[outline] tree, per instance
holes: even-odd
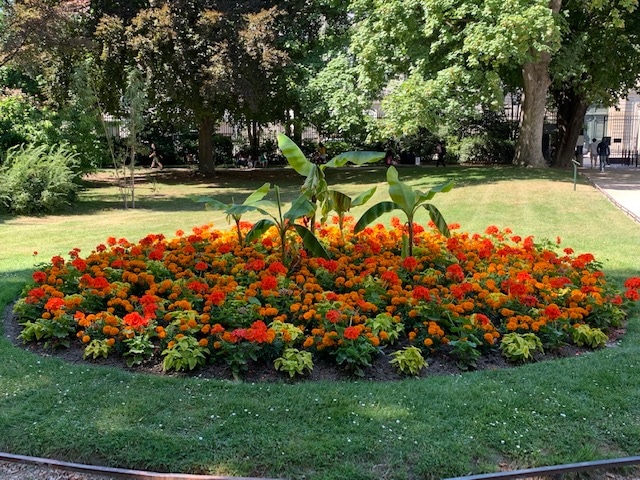
[[[150,77],[150,100],[154,108],[165,115],[190,116],[198,129],[200,171],[213,172],[212,138],[215,126],[224,112],[229,81],[228,40],[225,35],[227,31],[224,27],[224,12],[207,7],[209,2],[194,0],[180,0],[167,3],[141,11],[126,29],[127,46],[135,52],[135,61]],[[117,27],[120,23],[116,20],[111,22]],[[109,20],[103,19],[103,25]]]
[[[565,0],[561,11],[564,22],[562,46],[552,59],[550,66],[552,81],[550,90],[557,113],[558,137],[555,152],[554,164],[561,167],[571,165],[576,144],[584,123],[584,115],[591,104],[609,106],[614,104],[630,90],[637,87],[640,71],[640,56],[636,53],[640,47],[640,39],[637,34],[640,27],[640,13],[637,3],[623,0],[593,1]]]
[[[278,90],[286,86],[282,80],[284,69],[290,58],[279,43],[279,23],[285,21],[284,12],[274,6],[270,7],[244,13],[233,22],[237,35],[230,39],[232,78],[232,89],[234,94],[231,99],[230,110],[238,122],[245,125],[249,140],[250,147],[254,154],[258,153],[260,127],[279,117],[280,104],[273,101],[279,99]]]
[[[502,90],[519,69],[521,75],[525,100],[515,163],[522,165],[545,166],[541,142],[547,90],[550,83],[548,71],[550,55],[559,49],[560,27],[556,16],[561,0],[510,0],[504,1],[486,0],[441,2],[437,0],[397,0],[383,3],[370,0],[354,0],[357,28],[352,46],[361,62],[363,73],[377,89],[388,85],[392,90],[386,105],[397,102],[391,112],[397,133],[414,133],[419,126],[430,128],[447,117],[472,112],[479,105],[501,108],[503,101]]]

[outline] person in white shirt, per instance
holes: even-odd
[[[593,168],[597,166],[598,156],[598,143],[597,141],[594,137],[591,144],[589,144],[588,149],[589,155],[590,153],[591,168]]]

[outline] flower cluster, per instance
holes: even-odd
[[[252,360],[268,361],[294,347],[333,359],[357,374],[383,349],[392,350],[410,344],[419,347],[425,355],[456,354],[468,364],[484,352],[498,351],[502,336],[511,333],[534,333],[548,349],[570,341],[572,330],[581,325],[604,329],[621,324],[631,303],[639,299],[640,277],[627,280],[624,293],[609,284],[592,254],[577,254],[550,242],[536,243],[532,237],[523,238],[491,226],[482,234],[457,233],[459,226],[451,225],[452,236],[448,239],[433,229],[415,228],[413,256],[402,256],[402,246],[406,228],[395,219],[390,229],[380,224],[356,234],[340,231],[336,225],[319,225],[315,233],[330,253],[330,260],[309,257],[303,247],[292,239],[289,265],[280,258],[277,233],[270,229],[257,244],[241,245],[234,233],[203,226],[169,240],[161,235],[150,235],[136,243],[111,237],[83,259],[77,249],[71,250],[68,261],[59,256],[33,274],[33,283],[27,286],[15,309],[24,327],[22,337],[25,341],[48,340],[52,345],[63,344],[75,336],[94,355],[121,354],[141,362],[154,355],[173,355],[165,368],[187,369],[212,361],[226,362],[238,373]],[[187,363],[174,363],[176,359],[190,358]]]

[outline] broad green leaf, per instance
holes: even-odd
[[[373,163],[381,160],[385,157],[385,152],[365,151],[351,151],[347,152],[344,152],[328,161],[323,167],[340,167],[346,165],[347,163],[351,163],[355,165],[361,165],[369,163]]]
[[[226,204],[215,199],[203,197],[197,201],[205,204],[205,209],[210,210],[220,210],[225,211],[231,206],[228,204]]]
[[[251,230],[246,234],[245,239],[246,243],[250,243],[258,238],[268,230],[272,227],[276,225],[274,221],[270,219],[261,219],[252,226]]]
[[[339,213],[343,213],[349,211],[352,205],[352,201],[350,197],[346,195],[341,192],[334,190],[329,190],[329,193],[331,201],[331,205],[332,209]]]
[[[354,228],[354,233],[358,233],[382,215],[396,209],[401,208],[399,205],[393,202],[385,201],[374,205],[365,212],[360,218],[356,224]]]
[[[242,204],[245,205],[253,204],[263,199],[269,192],[271,188],[271,184],[267,182],[258,189],[248,196]]]
[[[235,217],[239,217],[245,214],[245,213],[258,210],[258,205],[242,205],[235,205],[227,206],[225,212],[229,215]]]
[[[283,217],[291,222],[299,218],[306,216],[312,216],[316,209],[315,205],[310,202],[304,195],[300,195],[292,204],[290,208],[283,216]]]
[[[434,223],[438,229],[445,237],[449,238],[451,235],[447,224],[444,218],[440,212],[433,204],[428,204],[423,207],[425,207],[429,213],[431,219]]]
[[[316,236],[309,230],[303,226],[298,224],[294,224],[293,227],[298,235],[300,236],[306,249],[310,252],[312,256],[316,257],[320,257],[326,259],[330,258],[328,253],[322,244],[318,240]]]
[[[399,180],[397,170],[392,166],[387,169],[387,181],[389,185],[389,195],[394,202],[403,210],[408,217],[411,216],[418,203],[416,201],[416,194],[410,187]]]
[[[364,204],[374,195],[377,188],[378,187],[372,187],[371,189],[367,190],[356,197],[356,198],[351,201],[351,206],[359,206]]]
[[[297,173],[306,177],[310,174],[315,165],[307,159],[300,149],[290,138],[283,134],[278,134],[278,145],[288,162]]]

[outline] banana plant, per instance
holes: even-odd
[[[294,223],[297,219],[310,216],[315,211],[315,207],[304,195],[300,195],[292,204],[290,208],[287,212],[283,213],[279,187],[275,184],[274,189],[276,197],[277,215],[274,215],[259,207],[256,209],[263,214],[272,218],[262,219],[255,223],[252,228],[247,234],[245,238],[247,243],[253,242],[273,226],[277,229],[280,240],[282,260],[285,265],[289,265],[289,259],[287,255],[287,233],[292,230],[301,238],[304,246],[312,256],[329,259],[329,254],[316,237],[313,232],[304,226]]]
[[[359,206],[364,204],[372,197],[375,192],[377,187],[372,187],[359,195],[354,199],[343,193],[336,190],[328,190],[328,200],[327,204],[329,208],[329,211],[335,211],[338,217],[339,227],[342,239],[344,240],[344,219],[346,214],[350,211],[351,207]]]
[[[197,201],[201,203],[205,203],[205,209],[221,211],[225,212],[229,223],[233,220],[235,223],[239,244],[244,246],[244,241],[240,226],[241,219],[244,214],[248,212],[260,210],[262,208],[273,206],[273,202],[262,200],[269,192],[271,188],[271,183],[265,183],[258,189],[248,196],[242,204],[237,204],[233,203],[227,204],[213,198],[205,197],[200,197]]]
[[[323,165],[317,165],[309,160],[295,143],[290,138],[283,134],[278,134],[278,146],[292,168],[299,174],[305,177],[305,181],[301,189],[303,193],[315,207],[311,217],[310,227],[313,233],[315,226],[315,217],[318,205],[322,208],[322,222],[325,222],[329,211],[331,210],[329,189],[324,172],[327,167],[340,167],[350,163],[357,165],[361,165],[378,161],[384,158],[384,152],[366,151],[353,151],[345,152],[333,158]]]
[[[414,229],[414,218],[417,211],[420,207],[424,207],[428,212],[437,229],[446,237],[450,237],[450,232],[444,218],[440,212],[434,205],[427,202],[433,198],[436,193],[442,193],[450,191],[453,187],[452,181],[434,187],[425,193],[413,188],[399,180],[397,169],[392,166],[387,169],[387,179],[391,201],[384,201],[372,206],[363,214],[354,227],[354,233],[358,233],[382,215],[397,209],[402,210],[407,217],[408,239],[408,253],[410,257],[413,253]]]

